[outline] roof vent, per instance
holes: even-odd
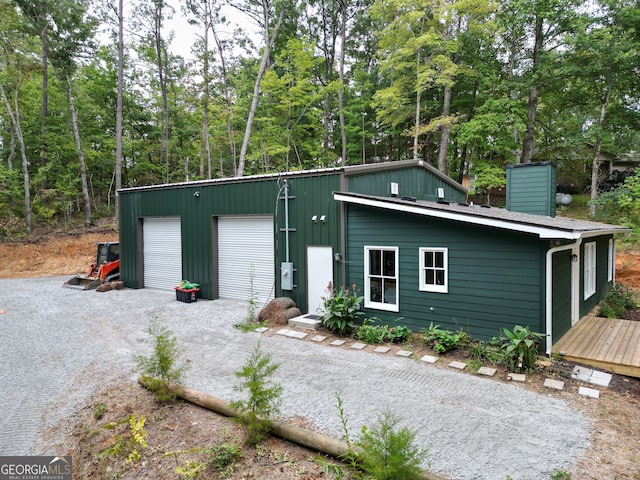
[[[409,196],[405,196],[401,198],[403,199],[401,200],[407,201],[416,202],[416,197]]]
[[[436,203],[444,205],[449,205],[450,203],[450,202],[443,200],[438,200],[438,202]]]

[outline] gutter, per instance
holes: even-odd
[[[546,341],[546,354],[551,357],[553,344],[552,331],[552,296],[553,292],[552,275],[552,269],[553,265],[552,260],[553,254],[560,251],[571,250],[579,256],[580,249],[583,239],[581,236],[577,241],[573,243],[552,248],[547,251],[546,256],[546,271],[545,294],[545,329],[547,334]],[[573,326],[575,320],[576,310],[579,306],[577,303],[579,284],[579,264],[571,265],[571,322]],[[577,277],[578,281],[575,281]]]

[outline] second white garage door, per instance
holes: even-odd
[[[272,216],[243,216],[241,217],[219,217],[218,222],[218,265],[219,273],[218,278],[219,298],[247,302],[252,295],[259,309],[273,297],[275,289],[274,231],[273,220]]]

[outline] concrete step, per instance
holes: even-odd
[[[287,322],[289,326],[303,328],[312,330],[316,330],[320,327],[321,323],[320,319],[320,315],[310,314],[305,314],[291,319]]]

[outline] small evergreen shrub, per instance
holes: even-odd
[[[156,321],[152,321],[150,326],[145,331],[152,339],[138,339],[139,342],[152,344],[153,350],[150,356],[136,355],[134,359],[148,387],[155,395],[159,402],[163,402],[175,399],[176,394],[170,391],[170,384],[181,385],[187,368],[186,364],[179,366],[177,364],[180,351],[177,346],[177,339],[167,327],[159,325]]]
[[[371,428],[363,426],[361,440],[357,443],[361,450],[360,458],[363,469],[376,480],[420,480],[424,479],[421,463],[426,459],[427,451],[415,445],[417,432],[406,427],[400,427],[401,418],[392,412],[384,412],[378,418],[375,424]]]
[[[234,374],[242,381],[233,390],[246,393],[248,397],[230,403],[231,408],[237,410],[240,415],[239,421],[244,425],[246,433],[246,443],[250,445],[256,445],[267,436],[271,427],[270,418],[279,413],[279,403],[283,387],[273,382],[271,378],[280,365],[272,363],[271,355],[263,352],[259,343],[242,369]]]

